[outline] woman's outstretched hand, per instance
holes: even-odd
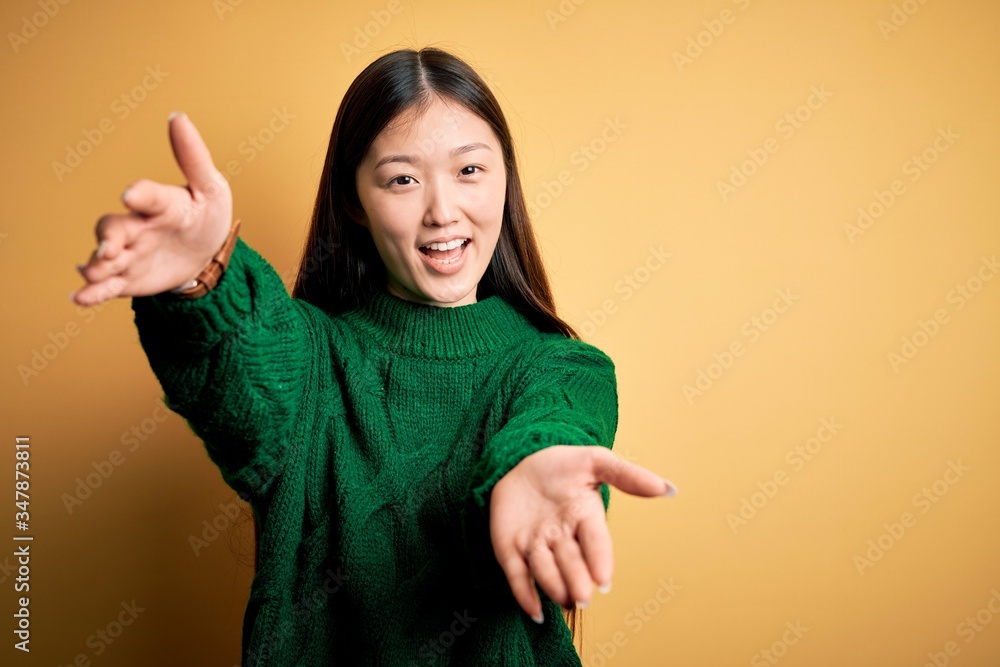
[[[131,212],[101,216],[96,226],[97,247],[86,264],[77,268],[87,284],[69,296],[78,305],[93,306],[116,297],[153,295],[179,287],[198,275],[225,242],[232,223],[232,196],[228,182],[214,166],[209,151],[191,120],[185,114],[173,114],[168,121],[170,139],[175,159],[188,183],[186,187],[162,184],[146,179],[135,181],[126,188],[121,200]]]
[[[604,482],[635,496],[658,497],[675,495],[677,489],[655,473],[621,458],[603,446],[553,445],[527,456],[494,485],[490,502],[490,533],[495,555],[505,573],[515,598],[528,615],[542,623],[542,603],[532,580],[553,600],[567,608],[587,606],[595,584],[604,592],[609,590],[613,568],[612,540],[606,523],[606,514],[599,488]]]

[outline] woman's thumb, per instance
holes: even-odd
[[[215,168],[209,151],[192,121],[182,112],[174,112],[168,118],[170,140],[176,162],[184,175],[193,195],[196,191],[206,198],[217,196],[222,190],[222,185],[225,181],[221,173]]]
[[[669,497],[677,494],[677,488],[673,483],[645,468],[622,458],[605,448],[598,448],[594,450],[595,456],[595,474],[599,481],[610,484],[623,491],[632,495],[647,497],[655,497],[660,496]]]

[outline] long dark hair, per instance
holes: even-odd
[[[579,340],[577,332],[558,316],[525,203],[512,137],[500,105],[482,78],[465,61],[439,48],[427,47],[419,50],[403,49],[389,52],[368,65],[354,80],[343,97],[334,122],[308,234],[292,295],[335,315],[363,304],[387,282],[386,270],[369,231],[354,221],[362,209],[356,187],[355,173],[377,135],[403,112],[422,112],[436,94],[462,105],[490,125],[501,147],[506,173],[506,196],[500,233],[494,253],[477,289],[477,301],[496,294],[512,305],[541,331],[554,332]],[[562,611],[575,643],[582,638],[580,610]]]
[[[557,332],[579,340],[577,332],[558,316],[527,211],[512,140],[504,114],[486,83],[466,62],[451,54],[431,46],[420,50],[404,49],[387,53],[368,65],[354,80],[344,95],[335,119],[303,255],[292,294],[334,315],[365,303],[374,291],[385,287],[387,272],[368,229],[354,222],[361,209],[355,178],[356,171],[377,135],[401,113],[413,111],[419,114],[436,94],[458,103],[490,125],[500,145],[506,170],[506,196],[500,233],[495,251],[477,289],[477,301],[498,294],[542,331]]]

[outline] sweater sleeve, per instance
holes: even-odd
[[[299,409],[316,346],[309,324],[311,304],[292,298],[272,266],[239,237],[227,268],[214,289],[198,299],[187,299],[168,292],[131,299],[140,342],[165,394],[166,405],[185,418],[192,431],[203,440],[209,457],[219,468],[225,481],[245,499],[252,502],[267,492],[273,480],[281,473],[290,430]]]
[[[558,340],[525,371],[509,401],[503,426],[485,443],[481,458],[473,473],[463,515],[463,538],[471,566],[474,587],[480,592],[510,595],[510,589],[502,569],[494,557],[489,530],[489,502],[492,489],[499,480],[527,456],[551,445],[597,445],[612,448],[618,422],[618,398],[614,362],[598,348],[578,340],[564,338]],[[609,508],[610,492],[607,484],[602,484],[600,490],[605,509]]]

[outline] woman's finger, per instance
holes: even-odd
[[[175,113],[168,120],[168,128],[170,139],[176,162],[184,175],[195,199],[211,199],[223,192],[228,184],[222,175],[214,166],[210,152],[192,121],[183,113]]]
[[[126,214],[106,214],[99,219],[95,229],[98,245],[88,264],[96,264],[101,261],[113,260],[135,241],[143,229],[144,221],[132,215]]]
[[[135,237],[129,234],[126,227],[116,228],[116,230],[109,240],[105,241],[105,251],[102,257],[98,258],[96,249],[88,262],[80,271],[81,275],[90,283],[97,283],[124,272],[134,263],[135,253],[129,248]]]
[[[625,460],[604,447],[597,447],[592,450],[594,458],[594,470],[599,482],[610,484],[623,491],[632,495],[647,497],[668,496],[675,495],[677,491],[675,486],[655,473],[643,467]]]
[[[91,306],[99,304],[121,295],[127,285],[126,279],[121,276],[116,275],[98,283],[89,284],[75,292],[72,299],[75,303],[85,306]]]
[[[123,238],[124,231],[120,225],[119,220],[122,216],[118,214],[106,214],[99,219],[95,227],[95,232],[97,247],[91,258],[91,262],[114,257],[124,245]]]
[[[541,600],[531,578],[528,564],[520,553],[512,548],[503,556],[497,558],[506,576],[515,599],[524,611],[537,622],[542,622],[543,617]]]
[[[561,572],[567,587],[567,598],[563,601],[564,606],[570,606],[574,604],[582,609],[588,605],[592,594],[594,583],[589,569],[584,561],[580,547],[574,535],[568,534],[564,538],[556,541],[552,546],[552,552],[558,568]]]
[[[122,194],[122,203],[130,210],[141,215],[150,217],[159,215],[167,211],[172,204],[176,203],[179,195],[190,197],[189,193],[182,188],[161,184],[148,179],[141,179],[129,185]]]
[[[533,578],[552,600],[564,605],[570,604],[567,588],[562,573],[556,563],[554,555],[548,544],[538,541],[525,555]]]
[[[599,514],[592,514],[582,518],[577,528],[577,540],[593,581],[602,589],[610,585],[614,567],[613,548],[611,536],[604,513],[602,510]]]

